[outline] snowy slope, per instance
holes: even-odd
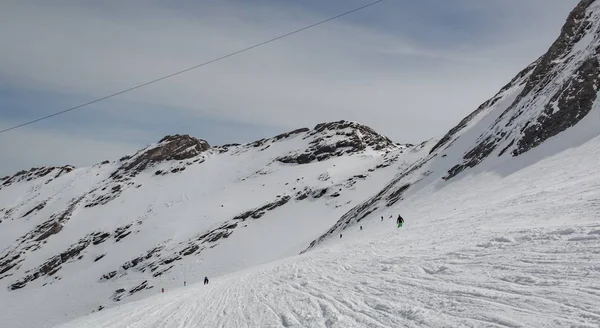
[[[418,192],[422,189],[438,189],[471,175],[491,173],[506,177],[532,165],[538,161],[570,148],[582,145],[600,134],[600,103],[597,99],[600,82],[600,2],[592,0],[582,0],[569,16],[559,37],[546,53],[520,73],[496,95],[485,103],[446,134],[432,149],[429,155],[399,174],[382,190],[344,215],[324,234],[311,243],[309,249],[363,220],[378,218],[378,212],[396,204],[407,196]]]
[[[317,249],[302,255],[212,279],[210,284],[183,287],[136,302],[79,319],[59,328],[285,327],[600,327],[600,201],[598,194],[600,182],[600,136],[583,145],[546,158],[507,177],[489,173],[466,177],[439,190],[423,190],[406,199],[403,209],[408,214],[405,227],[397,230],[387,214],[395,214],[397,207],[381,212],[385,219],[364,221],[362,230],[355,228],[346,230],[342,239],[331,239]]]
[[[386,183],[390,176],[427,154],[434,141],[417,146],[396,144],[367,127],[356,123],[342,121],[316,125],[315,129],[302,129],[249,144],[211,147],[205,141],[186,136],[170,136],[118,161],[106,162],[87,168],[42,168],[5,179],[0,188],[0,250],[0,317],[12,327],[36,327],[52,325],[101,309],[157,294],[163,288],[168,290],[203,279],[205,275],[212,277],[297,254],[335,222],[346,211]]]
[[[549,51],[515,77],[509,84],[443,137],[418,146],[399,145],[361,125],[345,121],[322,124],[249,144],[211,147],[204,141],[185,136],[171,136],[120,161],[72,171],[47,182],[35,179],[0,187],[2,242],[7,248],[0,255],[0,316],[13,326],[32,327],[61,323],[100,308],[141,300],[115,309],[106,309],[65,327],[233,327],[244,326],[389,327],[506,326],[599,327],[600,263],[598,210],[600,119],[597,97],[599,69],[600,1],[584,0],[571,13],[559,37]],[[206,275],[213,278],[210,286],[183,286],[182,281],[198,282]],[[402,231],[392,227],[398,212],[408,220]]]

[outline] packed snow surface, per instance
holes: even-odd
[[[600,137],[549,157],[507,176],[491,172],[470,175],[436,190],[421,189],[398,206],[383,209],[357,226],[345,231],[342,238],[331,238],[305,254],[213,278],[209,285],[190,285],[159,293],[146,299],[96,313],[59,327],[64,328],[101,327],[105,328],[232,327],[600,327],[600,163]],[[402,229],[395,228],[395,217],[400,212],[407,221]]]

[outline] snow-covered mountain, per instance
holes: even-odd
[[[558,38],[546,53],[522,71],[492,98],[484,103],[452,129],[431,149],[431,153],[399,174],[377,194],[348,212],[326,233],[311,243],[310,248],[367,218],[377,217],[377,212],[394,205],[408,195],[416,193],[423,189],[437,190],[458,179],[483,172],[491,172],[505,177],[547,157],[573,147],[579,146],[600,135],[600,102],[597,98],[600,87],[600,2],[592,0],[582,0],[570,14]]]
[[[4,250],[0,256],[0,317],[17,327],[51,326],[105,307],[122,306],[106,309],[63,327],[318,327],[484,327],[517,326],[598,327],[600,322],[599,196],[600,104],[597,99],[600,64],[600,1],[582,0],[569,16],[560,36],[548,51],[443,137],[416,146],[397,144],[361,124],[343,121],[321,124],[248,144],[211,147],[205,141],[186,136],[170,136],[119,161],[78,169],[70,167],[36,169],[3,179],[0,191],[0,245]],[[394,217],[400,212],[408,222],[400,231],[394,227]],[[182,286],[201,281],[205,275],[211,278],[211,285]]]
[[[168,136],[136,153],[113,162],[107,161],[87,168],[36,168],[3,178],[0,187],[0,298],[0,316],[24,327],[54,324],[100,309],[142,298],[189,283],[297,254],[336,221],[341,215],[389,180],[389,176],[427,154],[436,140],[419,145],[397,144],[366,126],[353,122],[342,121],[320,124],[312,129],[301,129],[244,145],[227,145],[212,147],[205,141],[185,135]]]

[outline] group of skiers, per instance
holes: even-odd
[[[403,226],[404,221],[403,217],[399,214],[396,221],[397,227],[400,228]],[[381,219],[382,223],[384,221],[384,217],[382,216],[381,215]],[[363,228],[361,225],[360,228],[361,232],[363,229]],[[340,233],[340,240],[343,236],[342,233],[341,235]],[[394,216],[390,216],[391,219]]]
[[[204,285],[207,285],[209,282],[208,276],[207,278],[205,275],[204,281]],[[185,281],[183,282],[184,288],[187,284],[187,281]],[[162,289],[161,287],[161,292],[164,293],[165,291],[164,286]]]

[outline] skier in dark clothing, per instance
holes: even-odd
[[[204,285],[208,284],[209,282],[209,280],[206,276],[204,280]]]
[[[401,215],[398,215],[397,222],[397,224],[398,228],[402,227],[402,226],[404,222],[404,220]]]

